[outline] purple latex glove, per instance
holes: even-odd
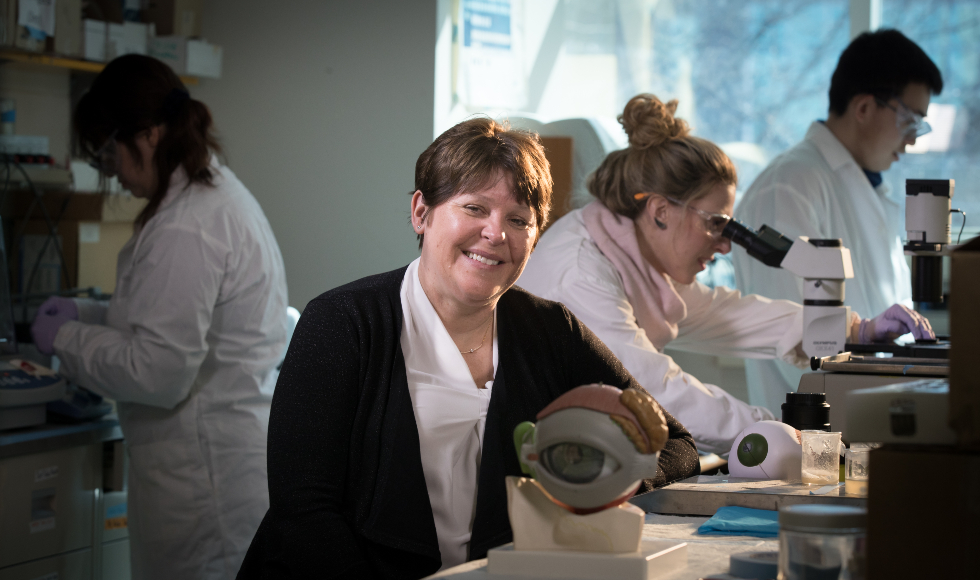
[[[873,319],[863,319],[860,324],[858,335],[858,342],[864,344],[892,341],[905,334],[911,332],[916,339],[935,339],[935,335],[928,320],[917,312],[903,305],[895,304]]]
[[[58,331],[65,322],[78,319],[78,309],[74,299],[52,296],[43,303],[39,309],[30,329],[35,345],[39,352],[46,355],[54,354],[53,344]]]

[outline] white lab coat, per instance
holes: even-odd
[[[875,188],[847,150],[823,123],[814,122],[803,141],[779,156],[761,173],[742,198],[735,211],[735,217],[755,230],[765,223],[789,237],[840,238],[851,253],[855,277],[845,282],[845,304],[864,318],[873,317],[897,302],[911,306],[910,273],[902,250],[900,205],[889,195],[889,187],[884,183]],[[738,289],[746,293],[759,293],[772,298],[802,302],[802,279],[785,270],[771,268],[752,258],[740,247],[732,251]],[[796,392],[803,372],[779,361],[747,361],[746,369],[751,402],[775,410],[785,401],[785,392]]]
[[[758,421],[772,419],[773,415],[765,409],[749,406],[716,386],[703,383],[680,368],[662,349],[663,345],[655,345],[637,323],[620,275],[613,263],[602,254],[587,230],[580,210],[574,210],[553,224],[542,237],[517,284],[527,290],[544,298],[561,302],[606,344],[634,377],[672,414],[692,433],[700,450],[726,454],[740,430]],[[798,304],[753,296],[741,296],[739,292],[725,288],[711,289],[697,282],[684,286],[675,282],[674,286],[686,306],[687,316],[678,323],[678,337],[670,343],[674,349],[706,354],[758,358],[784,357],[799,365],[806,361],[798,352],[802,333],[802,307]]]
[[[116,289],[108,306],[88,301],[80,306],[80,321],[65,323],[58,332],[53,347],[61,362],[60,372],[79,384],[117,401],[120,422],[129,450],[128,514],[133,579],[234,578],[268,505],[266,442],[270,405],[287,334],[287,294],[283,261],[275,237],[257,201],[229,169],[212,160],[216,186],[187,185],[186,173],[178,168],[156,215],[128,241],[118,256]]]

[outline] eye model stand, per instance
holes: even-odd
[[[732,219],[722,232],[722,236],[745,248],[749,254],[770,267],[783,268],[804,279],[803,292],[804,302],[803,317],[803,350],[811,359],[834,355],[845,350],[848,323],[850,319],[850,309],[844,305],[844,284],[846,279],[854,277],[850,251],[843,246],[841,239],[816,239],[800,236],[794,241],[774,229],[764,225],[757,232]]]
[[[514,575],[551,578],[648,580],[663,577],[687,566],[687,542],[643,539],[644,511],[626,502],[638,488],[642,479],[655,476],[661,442],[655,437],[663,418],[651,396],[601,385],[585,385],[565,393],[537,415],[538,424],[522,423],[513,433],[522,469],[535,478],[506,477],[508,508],[514,542],[488,551],[488,570],[491,575]]]

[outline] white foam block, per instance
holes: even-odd
[[[612,577],[621,580],[651,580],[660,578],[687,567],[687,543],[674,540],[653,540],[643,539],[640,551],[631,553],[598,553],[594,552],[516,551],[511,543],[488,551],[488,573],[495,574],[547,578],[564,578],[584,580],[604,580]]]

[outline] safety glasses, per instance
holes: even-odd
[[[692,211],[696,212],[700,218],[704,221],[707,232],[716,238],[720,237],[722,232],[728,224],[733,218],[727,214],[707,212],[691,206],[670,196],[662,195],[665,199],[674,204]],[[640,201],[650,196],[650,193],[638,193],[633,196],[635,200]]]
[[[896,97],[893,99],[898,102],[898,107],[894,106],[884,99],[876,97],[875,99],[878,104],[893,110],[896,114],[896,126],[903,135],[913,135],[917,138],[929,133],[932,129],[930,124],[924,120],[923,116],[910,109],[900,98]]]
[[[104,174],[114,174],[116,170],[117,144],[115,138],[118,131],[113,131],[100,148],[92,154],[92,158],[89,165]]]

